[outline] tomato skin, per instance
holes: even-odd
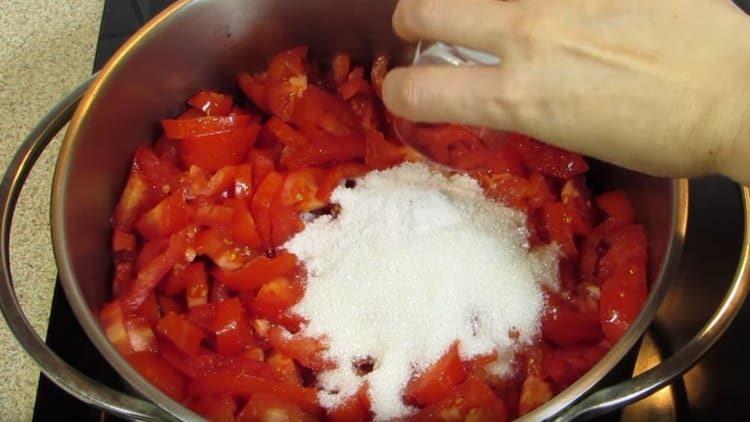
[[[168,119],[162,120],[162,127],[167,137],[173,139],[184,139],[190,137],[196,137],[215,134],[232,130],[249,127],[253,120],[252,116],[244,114],[239,115],[219,116],[208,116],[178,119],[172,120]]]
[[[197,354],[200,345],[204,337],[202,330],[183,317],[174,313],[168,313],[159,321],[156,328],[158,333],[171,341],[173,345],[177,347],[180,351],[189,356],[193,356]]]
[[[152,209],[146,213],[137,221],[136,225],[137,231],[147,239],[164,238],[178,232],[186,227],[190,222],[190,218],[186,202],[182,193],[178,191],[172,194],[163,200]]]
[[[226,116],[233,110],[233,100],[231,96],[209,91],[200,91],[188,100],[188,104],[204,112],[208,116]]]
[[[629,199],[623,191],[619,190],[614,190],[600,195],[595,198],[595,203],[609,218],[617,220],[627,224],[634,222],[635,218],[635,214]]]
[[[210,134],[186,138],[181,141],[180,147],[183,164],[188,167],[195,165],[208,171],[216,171],[226,166],[238,164],[243,162],[250,148],[255,141],[260,130],[260,125],[253,124],[248,127]]]
[[[299,263],[294,255],[287,252],[282,252],[272,259],[265,256],[259,256],[254,258],[247,264],[238,270],[228,271],[218,269],[213,272],[214,277],[234,290],[239,291],[252,291],[258,289],[264,284],[278,277],[290,277],[294,275],[298,268]]]
[[[126,357],[129,363],[134,366],[141,375],[169,396],[178,401],[184,400],[186,389],[186,382],[184,376],[161,357],[157,354],[153,352],[138,352]]]
[[[464,381],[466,377],[466,372],[458,354],[458,345],[454,344],[449,349],[444,356],[434,363],[421,374],[410,382],[404,391],[405,397],[412,402],[422,406],[426,406],[438,402],[448,396],[453,388]]]
[[[120,230],[127,232],[131,231],[135,222],[142,213],[157,204],[164,193],[154,190],[138,169],[132,169],[129,174],[124,190],[116,207],[113,222],[114,227]]]
[[[251,337],[250,328],[243,306],[238,298],[233,298],[219,302],[216,306],[216,313],[214,319],[214,330],[216,335],[217,351],[223,355],[232,355],[241,351],[250,341]]]

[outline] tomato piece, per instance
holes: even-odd
[[[240,88],[247,98],[249,98],[257,108],[264,112],[268,112],[268,105],[266,85],[264,79],[256,76],[255,77],[247,73],[240,73],[237,78],[237,82]]]
[[[327,416],[333,422],[361,422],[371,420],[371,415],[370,408],[371,406],[366,386],[362,386],[356,394],[346,399],[343,403],[332,409],[330,409]]]
[[[615,190],[597,196],[594,200],[598,207],[610,218],[621,221],[624,223],[632,223],[635,219],[635,214],[630,201],[626,194],[620,190]]]
[[[135,235],[116,229],[114,229],[112,239],[112,249],[114,256],[115,263],[130,262],[134,262],[137,255],[137,244]]]
[[[573,346],[596,343],[602,339],[603,335],[600,322],[600,316],[596,313],[589,313],[579,312],[574,309],[556,294],[548,293],[547,298],[547,304],[544,315],[542,317],[542,335],[544,339],[559,346]]]
[[[287,311],[290,307],[298,302],[302,297],[304,293],[304,288],[298,283],[293,282],[284,277],[278,277],[266,283],[259,289],[253,302],[253,309],[257,315],[273,321],[281,314]]]
[[[250,328],[243,306],[238,298],[233,298],[219,302],[216,306],[216,312],[214,322],[214,331],[216,335],[216,339],[217,351],[223,355],[232,355],[241,351],[250,341]]]
[[[272,230],[271,247],[281,247],[285,242],[304,229],[304,224],[301,219],[299,213],[292,207],[282,205],[280,199],[277,197],[272,205],[271,218]]]
[[[319,200],[326,203],[330,202],[330,197],[334,190],[346,179],[356,179],[366,174],[368,170],[366,166],[358,163],[346,163],[334,167],[327,173],[320,183],[320,185],[316,195]]]
[[[147,240],[143,245],[136,259],[136,271],[140,271],[149,263],[154,259],[166,251],[169,245],[169,238],[162,238],[160,239]]]
[[[186,308],[185,304],[175,297],[165,294],[161,293],[157,295],[157,301],[163,315],[171,312],[181,314],[185,312]]]
[[[210,227],[199,232],[194,241],[196,254],[208,256],[220,269],[233,270],[237,269],[250,260],[252,253],[237,246],[223,227]]]
[[[130,343],[125,322],[123,307],[120,301],[114,301],[104,305],[100,311],[99,317],[100,323],[108,339],[119,352],[123,355],[128,355],[133,353],[133,348]]]
[[[275,352],[268,357],[267,362],[277,373],[282,381],[292,384],[302,385],[303,383],[302,377],[293,359],[281,353]]]
[[[132,285],[135,272],[133,263],[128,262],[115,263],[115,273],[113,279],[113,297],[120,298],[130,287]]]
[[[166,251],[152,260],[140,270],[134,283],[123,298],[123,302],[127,309],[137,309],[159,283],[164,276],[178,263],[186,261],[186,252],[188,244],[186,231],[182,231],[174,235],[170,238],[169,245]]]
[[[163,238],[167,237],[184,229],[190,223],[190,217],[183,193],[178,191],[170,195],[137,220],[136,227],[139,233],[147,239]]]
[[[136,150],[133,164],[149,182],[155,190],[163,192],[165,194],[176,191],[180,186],[180,173],[176,166],[170,161],[160,159],[150,147],[143,145]]]
[[[209,226],[214,226],[229,225],[234,219],[236,209],[230,206],[222,205],[204,204],[202,205],[198,205],[191,208],[191,218],[192,222],[198,225]]]
[[[621,227],[607,234],[607,236],[603,239],[608,251],[601,257],[599,264],[599,276],[604,279],[614,275],[628,273],[632,275],[637,270],[645,270],[647,259],[647,237],[643,226],[631,224],[626,226]]]
[[[268,174],[276,170],[275,160],[272,152],[268,150],[252,149],[248,158],[252,166],[253,184],[253,188],[256,189],[262,182]]]
[[[204,335],[201,329],[180,315],[173,313],[168,313],[159,321],[156,329],[159,334],[171,341],[173,345],[177,347],[181,352],[189,356],[193,356],[197,354],[200,345],[204,338]]]
[[[115,228],[127,232],[131,231],[135,222],[143,212],[150,209],[157,204],[163,195],[163,193],[155,190],[145,178],[139,170],[131,170],[124,190],[116,206],[113,221]]]
[[[236,129],[245,128],[249,127],[253,121],[252,116],[243,114],[225,116],[209,116],[179,119],[165,119],[161,121],[163,130],[168,138],[175,139],[184,139],[190,137],[196,137],[220,133]]]
[[[304,412],[294,401],[276,396],[271,394],[258,393],[251,396],[251,397],[237,417],[237,422],[246,422],[267,421],[282,420],[286,422],[312,422],[318,419]]]
[[[233,110],[233,100],[231,96],[211,91],[200,91],[188,100],[188,104],[195,108],[203,111],[208,116],[226,116]]]
[[[280,193],[280,205],[293,208],[298,213],[314,211],[325,206],[325,202],[318,199],[317,194],[319,190],[319,186],[325,175],[325,170],[317,168],[304,168],[289,172],[286,177]]]
[[[618,341],[630,327],[639,314],[647,299],[648,293],[646,282],[645,266],[634,266],[631,271],[612,276],[604,280],[601,287],[600,309],[601,313],[601,325],[607,339],[614,343]]]
[[[317,129],[331,135],[343,137],[354,135],[360,132],[358,120],[346,102],[337,96],[315,86],[309,86],[297,103],[292,121],[305,133],[312,130]]]
[[[174,295],[178,294],[185,290],[190,285],[196,284],[196,280],[200,281],[206,279],[206,274],[204,264],[201,262],[193,262],[185,267],[173,269],[163,282],[159,285],[159,289],[167,294]]]
[[[332,76],[333,80],[336,85],[340,85],[346,81],[351,67],[351,59],[349,54],[344,52],[345,53],[339,53],[334,56],[331,63],[331,68]]]
[[[155,326],[161,317],[161,314],[157,300],[157,296],[155,292],[152,292],[140,306],[136,311],[136,315],[139,315],[145,318],[151,326]]]
[[[276,137],[278,141],[286,146],[303,148],[310,142],[299,132],[280,119],[274,116],[269,119],[266,125],[272,135]]]
[[[368,82],[362,79],[352,79],[346,81],[339,86],[338,89],[340,96],[343,100],[349,100],[358,95],[368,96],[373,95],[372,88]]]
[[[463,382],[466,378],[466,372],[463,364],[460,359],[457,344],[453,344],[445,354],[422,373],[410,381],[404,391],[404,395],[408,400],[421,406],[426,406],[438,402],[448,396],[454,387]]]
[[[594,228],[589,236],[585,240],[583,246],[583,252],[580,261],[580,271],[583,281],[594,284],[598,284],[598,265],[600,257],[600,249],[606,236],[611,233],[622,227],[625,224],[616,220],[608,219],[603,222]]]
[[[543,365],[544,371],[559,387],[566,387],[576,381],[590,369],[608,352],[609,348],[602,345],[595,345],[591,346],[579,346],[560,349],[552,349],[543,354]]]
[[[591,203],[589,190],[586,186],[584,176],[578,176],[566,181],[563,186],[560,193],[561,201],[564,206],[566,216],[570,217],[573,230],[576,235],[588,236],[591,233],[593,225],[593,212]]]
[[[276,371],[267,364],[261,361],[244,357],[242,354],[233,356],[224,356],[205,349],[201,349],[198,355],[191,357],[186,357],[180,353],[175,349],[170,349],[171,344],[160,344],[160,349],[163,356],[184,375],[193,380],[202,378],[219,371],[223,371],[227,373],[241,373],[254,376],[272,381],[281,381]]]
[[[578,252],[573,235],[572,222],[565,214],[565,210],[561,202],[545,203],[543,210],[543,222],[546,233],[550,241],[556,243],[560,248],[562,252],[565,256],[573,258],[578,256]]]
[[[231,370],[219,370],[200,377],[191,383],[188,390],[191,395],[197,396],[231,394],[246,397],[261,394],[267,394],[289,400],[298,405],[305,410],[315,412],[320,411],[317,402],[317,393],[315,389],[282,382],[265,379],[257,376]]]
[[[527,187],[528,191],[527,192],[528,204],[530,209],[536,209],[543,208],[548,204],[555,202],[557,199],[551,188],[549,183],[541,173],[533,171],[529,175]]]
[[[270,247],[272,243],[271,207],[274,199],[280,191],[284,182],[284,175],[277,172],[270,172],[261,183],[258,187],[252,199],[251,206],[251,211],[253,219],[260,235],[267,247]]]
[[[298,262],[296,256],[287,252],[282,252],[272,259],[265,256],[259,256],[251,260],[248,264],[237,270],[229,271],[218,269],[213,272],[214,277],[234,290],[239,291],[253,291],[259,288],[264,284],[278,277],[292,277],[298,269]]]
[[[226,166],[239,164],[244,161],[249,150],[255,141],[260,129],[260,125],[254,124],[248,127],[216,133],[199,136],[184,138],[180,144],[183,163],[188,167],[195,165],[208,171],[216,171]]]
[[[267,79],[272,80],[286,80],[293,77],[306,75],[308,68],[307,58],[308,50],[307,46],[298,46],[285,51],[280,52],[273,57],[269,64],[267,72]]]
[[[128,356],[127,358],[130,364],[145,378],[166,394],[174,399],[181,402],[185,396],[186,384],[184,376],[161,357],[157,354],[153,352],[139,352]]]
[[[493,391],[489,386],[479,379],[470,377],[467,381],[453,389],[447,397],[440,401],[424,408],[413,418],[417,421],[427,421],[446,420],[446,417],[458,420],[466,420],[488,422],[503,422],[508,420],[507,411],[504,403]]]
[[[300,76],[293,76],[285,80],[271,80],[267,81],[266,88],[268,107],[271,113],[284,121],[291,121],[293,117],[297,102],[308,88],[307,78],[304,74]]]
[[[365,164],[370,168],[382,170],[393,166],[399,164],[404,161],[407,156],[408,152],[407,148],[393,144],[387,141],[381,132],[377,131],[368,131],[366,138]]]
[[[209,288],[207,281],[203,280],[196,280],[187,287],[185,295],[188,308],[192,308],[196,306],[204,305],[208,302],[208,298]]]
[[[234,400],[229,395],[225,395],[218,397],[212,397],[208,396],[198,398],[193,402],[188,405],[192,410],[213,422],[235,422],[235,414],[237,410],[237,406]]]
[[[521,393],[519,401],[519,415],[525,415],[550,400],[554,395],[549,384],[536,375],[529,375],[524,381],[521,388]]]
[[[523,135],[509,134],[508,139],[510,144],[517,152],[526,166],[536,170],[545,175],[563,179],[569,179],[588,171],[588,165],[583,157],[579,155],[538,141]]]
[[[229,226],[229,233],[232,239],[238,244],[246,246],[256,251],[260,251],[263,247],[263,243],[245,199],[235,198],[226,201],[226,204],[234,210],[232,219]]]
[[[385,77],[388,71],[389,63],[389,59],[385,56],[381,55],[377,56],[373,62],[371,70],[371,80],[373,88],[378,97],[382,99],[382,89]]]
[[[318,371],[335,368],[335,364],[324,357],[323,353],[327,347],[320,340],[291,334],[281,327],[275,326],[269,329],[267,333],[268,340],[274,349],[292,358],[303,366]]]

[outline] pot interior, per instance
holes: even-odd
[[[96,346],[126,381],[142,394],[181,418],[195,416],[146,382],[123,360],[106,339],[97,322],[97,311],[110,296],[112,270],[110,253],[111,215],[125,182],[133,153],[138,146],[153,140],[161,118],[176,114],[190,95],[200,89],[233,89],[236,73],[263,69],[275,52],[298,45],[309,45],[312,57],[326,57],[338,51],[349,51],[355,60],[367,64],[376,53],[386,53],[396,62],[407,62],[413,48],[400,42],[391,31],[391,14],[396,1],[339,0],[195,0],[177,3],[135,35],[112,59],[79,107],[67,135],[58,161],[53,188],[52,222],[55,251],[66,294],[80,322]],[[685,186],[677,182],[645,176],[601,164],[594,164],[591,179],[599,190],[616,185],[631,194],[639,221],[646,225],[650,243],[650,277],[653,292],[662,292],[666,286],[662,276],[673,241],[679,239],[684,226]],[[623,341],[625,350],[631,347],[650,321],[661,297],[661,293],[652,295],[643,323],[637,324]],[[603,363],[601,378],[620,358],[621,354]],[[558,396],[557,402],[572,398]]]

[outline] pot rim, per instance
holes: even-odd
[[[70,255],[67,249],[68,240],[64,228],[64,208],[65,188],[70,171],[70,159],[81,136],[81,127],[87,124],[90,109],[96,106],[99,93],[111,84],[132,54],[159,34],[159,28],[162,23],[189,12],[191,7],[202,0],[179,0],[148,22],[121,46],[104,67],[83,98],[72,119],[62,144],[55,168],[53,180],[50,217],[53,248],[64,291],[77,319],[92,342],[125,381],[139,393],[182,420],[193,420],[202,418],[165,394],[146,380],[123,358],[106,337],[95,314],[89,307],[75,276]],[[669,222],[671,236],[667,243],[662,265],[652,283],[648,300],[633,325],[602,359],[573,384],[555,396],[548,402],[518,420],[541,420],[553,417],[591,391],[622,359],[639,340],[652,321],[667,292],[671,280],[676,276],[687,226],[688,206],[688,182],[684,179],[674,179],[670,181],[672,188],[672,214]]]

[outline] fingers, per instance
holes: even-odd
[[[393,70],[386,77],[383,90],[385,106],[395,114],[411,120],[430,123],[447,122],[454,122],[474,125],[496,127],[511,130],[517,129],[518,117],[514,111],[518,109],[515,99],[519,98],[518,85],[509,81],[506,70],[495,67],[460,67],[438,66],[420,66]]]
[[[517,2],[504,2],[496,0],[400,0],[393,16],[393,26],[398,35],[409,41],[426,40],[447,42],[492,53],[500,54],[504,52],[504,41],[516,23],[520,10]]]

